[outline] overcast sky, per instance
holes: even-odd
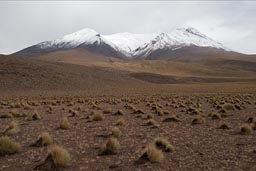
[[[28,1],[26,2],[4,2],[0,1],[0,54],[9,54],[34,44],[47,40],[55,39],[84,28],[91,28],[102,34],[109,34],[121,32],[143,33],[166,32],[174,28],[181,27],[194,27],[211,38],[222,43],[233,50],[249,54],[256,54],[256,2],[239,2],[233,1],[219,2],[217,1],[213,2],[207,1],[203,2],[189,1],[176,2],[172,1],[167,2],[165,1],[159,2],[145,1],[137,2],[133,1],[121,2],[112,1],[104,2],[59,2],[45,2],[47,1],[37,2]]]

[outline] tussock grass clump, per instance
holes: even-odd
[[[4,134],[9,135],[13,135],[19,132],[19,128],[18,123],[17,121],[12,121],[9,125],[4,132]]]
[[[242,126],[241,125],[240,132],[242,135],[247,135],[252,134],[253,130],[251,126],[247,124],[246,124]]]
[[[119,152],[120,148],[120,144],[116,138],[110,138],[110,140],[109,138],[107,142],[101,149],[100,154],[102,155],[117,154]]]
[[[181,120],[175,116],[171,116],[166,118],[161,122],[181,122]]]
[[[32,113],[34,114],[30,114],[26,116],[26,120],[29,121],[36,120],[40,120],[41,118],[40,114],[37,112]]]
[[[124,118],[119,118],[117,121],[116,125],[118,126],[122,126],[126,123],[125,122]]]
[[[142,154],[141,159],[146,159],[150,161],[152,163],[159,163],[163,160],[164,156],[161,150],[159,150],[154,146],[156,145],[150,144],[144,149],[143,156]]]
[[[13,115],[10,113],[6,113],[8,114],[4,114],[0,116],[0,118],[13,118]]]
[[[112,135],[117,138],[121,136],[122,134],[121,130],[117,127],[113,127],[112,130]]]
[[[223,104],[221,108],[227,111],[231,110],[235,110],[235,109],[234,105],[229,103],[224,103],[226,104]]]
[[[192,121],[192,125],[201,124],[204,122],[204,118],[200,115],[199,115],[194,119]]]
[[[39,147],[46,146],[52,144],[53,141],[52,138],[48,132],[43,132],[36,141],[37,142],[35,142],[30,146]]]
[[[109,109],[106,109],[102,112],[105,114],[111,114],[113,112],[112,109],[108,108]]]
[[[199,108],[191,107],[187,109],[187,113],[191,115],[198,115],[202,113],[202,110]]]
[[[104,116],[102,114],[98,113],[95,112],[92,116],[93,121],[100,121],[104,120]]]
[[[122,110],[118,110],[118,111],[113,114],[115,115],[124,115],[124,112]]]
[[[221,119],[221,115],[218,113],[213,113],[212,115],[212,119],[215,120]]]
[[[175,148],[169,143],[167,139],[161,138],[159,137],[155,139],[154,142],[155,146],[162,150],[166,152],[174,152]]]
[[[147,117],[147,119],[153,119],[154,117],[154,115],[152,114],[148,114]]]
[[[46,159],[45,159],[43,163],[35,167],[34,170],[60,170],[58,169],[66,166],[70,163],[71,159],[71,157],[68,151],[62,147],[60,146],[55,145],[55,146],[50,147],[48,151],[48,155]]]
[[[6,136],[2,136],[4,137],[0,137],[0,156],[8,155],[13,154],[19,152],[21,148],[20,144],[15,142],[8,137]]]
[[[145,112],[143,110],[139,109],[136,110],[132,113],[135,114],[145,114]]]
[[[250,117],[247,119],[247,123],[256,123],[256,117]]]
[[[62,119],[60,123],[60,128],[63,129],[67,129],[71,126],[70,125],[69,121],[67,117],[62,117]]]
[[[218,128],[221,129],[230,129],[230,127],[225,123],[223,124]]]
[[[157,122],[153,119],[149,119],[148,121],[147,119],[146,125],[155,125],[156,123]]]

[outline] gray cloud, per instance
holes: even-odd
[[[47,40],[51,40],[87,27],[94,29],[102,34],[110,34],[120,32],[147,33],[156,32],[166,32],[177,27],[193,26],[205,34],[220,42],[234,50],[245,53],[251,54],[256,53],[255,40],[256,42],[256,2],[245,2],[241,1],[235,2],[212,2],[208,1],[202,2],[188,2],[184,1],[178,2],[148,2],[144,1],[138,2],[133,1],[127,2],[66,2],[45,2],[47,1],[38,2],[26,1],[28,2],[0,2],[0,53],[8,54],[16,51],[28,46]]]

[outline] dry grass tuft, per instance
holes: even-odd
[[[153,119],[149,119],[148,121],[147,119],[146,125],[155,125],[156,123],[157,122]]]
[[[118,110],[118,111],[113,114],[115,115],[124,115],[124,112],[122,110]]]
[[[58,166],[64,167],[62,166],[67,166],[71,159],[69,152],[67,150],[60,146],[54,145],[56,146],[53,146],[49,148],[49,152],[48,152],[49,154],[52,158],[55,165],[55,166],[59,167]]]
[[[230,127],[225,123],[223,124],[218,128],[221,129],[230,129]]]
[[[242,135],[247,135],[252,134],[253,130],[253,129],[250,125],[246,124],[242,126],[241,125],[240,132]]]
[[[13,154],[19,152],[21,148],[20,144],[17,143],[11,140],[9,137],[5,136],[4,137],[0,137],[0,156]]]
[[[46,146],[52,144],[53,142],[52,138],[48,132],[43,132],[39,137],[36,142],[35,142],[30,146],[39,147]]]
[[[152,163],[158,163],[162,161],[164,157],[164,156],[161,150],[159,150],[152,144],[151,144],[147,146],[144,151],[143,155],[141,156],[142,160],[143,158],[147,159]]]
[[[201,124],[204,122],[204,118],[200,115],[199,115],[194,119],[192,121],[192,125]]]
[[[112,130],[112,135],[117,138],[121,136],[122,134],[121,130],[117,127],[113,127]]]
[[[19,132],[19,128],[18,123],[17,121],[12,121],[9,125],[4,132],[4,134],[9,135],[13,135]]]
[[[92,117],[93,121],[100,121],[104,120],[104,116],[102,114],[98,113],[94,112],[96,113],[93,113]]]
[[[67,129],[71,126],[70,125],[69,121],[67,117],[63,117],[60,123],[60,128],[63,129]]]
[[[171,116],[166,118],[161,122],[181,122],[181,120],[175,116]]]
[[[119,152],[120,148],[120,144],[116,138],[110,138],[110,140],[109,138],[107,142],[101,149],[101,150],[100,154],[102,155],[115,154]]]
[[[155,139],[154,142],[154,143],[156,146],[157,147],[162,150],[166,152],[174,152],[175,148],[169,143],[167,139],[161,138],[159,137]]]
[[[225,103],[222,107],[222,109],[226,110],[227,111],[231,110],[235,110],[235,109],[234,105],[233,105],[229,103]]]
[[[125,121],[124,118],[119,118],[117,121],[116,125],[118,126],[122,126],[125,125]]]

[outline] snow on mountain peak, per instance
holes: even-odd
[[[93,29],[86,28],[73,33],[67,35],[61,38],[56,40],[43,42],[37,45],[42,49],[53,48],[65,48],[63,49],[75,48],[81,45],[99,45],[103,42],[107,44],[126,57],[129,58],[148,55],[155,50],[160,49],[166,49],[175,50],[181,47],[193,45],[203,47],[212,47],[222,49],[228,51],[230,50],[221,44],[213,40],[205,35],[201,33],[196,29],[191,27],[186,28],[178,28],[173,30],[169,32],[156,33],[150,34],[137,34],[125,32],[123,33],[118,33],[110,35],[101,35]]]

